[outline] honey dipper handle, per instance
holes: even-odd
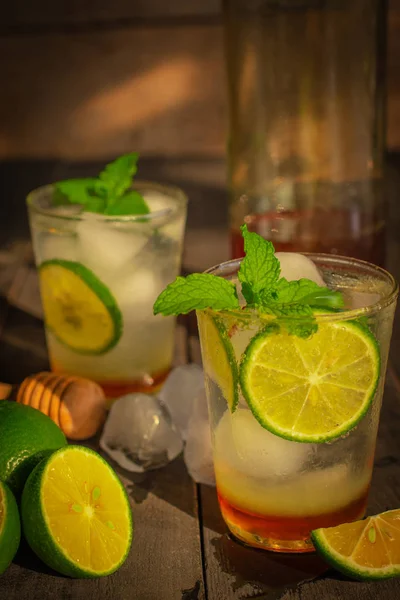
[[[11,394],[13,386],[9,384],[1,383],[0,384],[0,400],[4,400],[8,398]]]

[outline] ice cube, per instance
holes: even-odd
[[[370,306],[378,303],[382,295],[378,293],[368,292],[363,292],[355,290],[354,292],[347,290],[349,298],[349,304],[352,309],[362,308]]]
[[[162,233],[172,240],[179,242],[183,242],[183,237],[185,221],[181,214],[173,217],[170,216],[171,209],[175,209],[175,200],[164,195],[158,192],[151,192],[146,192],[144,197],[149,207],[151,212],[159,212],[159,216]]]
[[[142,250],[149,240],[148,236],[138,228],[118,227],[118,224],[112,222],[99,219],[98,215],[91,216],[90,214],[86,214],[85,219],[79,222],[77,229],[79,240],[79,245],[81,262],[91,269],[101,277],[101,273],[115,274],[116,271],[128,268],[133,261],[136,255]]]
[[[179,455],[183,448],[183,442],[166,409],[157,397],[139,393],[137,394],[129,394],[118,399],[112,406],[100,440],[100,447],[122,467],[131,472],[143,472],[150,469],[155,469],[165,465]]]
[[[184,459],[189,473],[195,482],[210,485],[215,485],[215,478],[212,453],[211,435],[208,416],[207,401],[205,391],[203,388],[197,395],[194,401],[192,413],[188,423],[187,432],[187,439],[184,451]]]
[[[321,274],[315,264],[307,257],[301,254],[285,252],[277,252],[275,255],[281,263],[281,277],[285,277],[288,281],[297,280],[303,278],[309,279],[321,286],[326,286]]]
[[[228,463],[236,470],[250,476],[258,478],[285,477],[298,472],[302,467],[310,453],[309,445],[286,440],[271,433],[260,425],[249,409],[239,408],[232,415],[227,410],[222,417],[215,431],[215,459]]]
[[[40,257],[41,262],[48,260],[60,259],[65,260],[74,261],[78,261],[78,240],[76,236],[72,234],[68,235],[63,235],[53,233],[55,234],[44,234],[43,238],[37,242],[37,252]]]
[[[165,287],[165,281],[149,268],[137,266],[126,270],[122,276],[114,280],[112,287],[112,292],[116,299],[119,305],[122,309],[129,308],[130,306],[134,307],[135,312],[134,316],[137,321],[138,318],[137,311],[140,311],[141,317],[144,310],[147,316],[153,316],[153,305],[157,297]],[[127,317],[129,320],[129,313]]]
[[[204,378],[202,369],[197,364],[191,364],[178,367],[173,370],[168,377],[159,395],[160,399],[166,405],[174,423],[179,430],[184,440],[187,438],[188,425],[195,406],[195,402],[199,394],[204,388]]]

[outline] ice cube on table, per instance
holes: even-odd
[[[204,388],[204,377],[202,369],[197,364],[188,364],[176,368],[171,372],[159,394],[160,398],[167,408],[175,425],[179,430],[184,440],[187,439],[187,435],[190,418],[195,408],[195,402],[199,394]]]
[[[321,286],[326,286],[321,274],[315,264],[307,257],[301,254],[285,252],[278,252],[274,254],[280,262],[281,268],[280,276],[285,278],[289,281],[297,280],[303,278],[309,279],[317,284]]]
[[[189,473],[192,478],[195,482],[210,485],[215,485],[215,478],[212,452],[211,435],[208,416],[207,401],[205,391],[203,388],[197,395],[193,403],[193,409],[188,423],[186,435],[186,443],[184,451],[184,460]]]
[[[232,414],[226,411],[219,422],[215,432],[215,454],[216,460],[220,460],[229,464],[236,470],[257,478],[285,477],[301,470],[310,453],[310,445],[289,441],[274,435],[260,425],[249,409],[239,408]]]
[[[77,236],[70,234],[63,235],[54,233],[55,234],[45,233],[42,238],[38,240],[37,247],[37,252],[41,262],[49,260],[59,259],[71,261],[78,261],[78,241]]]
[[[128,267],[148,242],[149,238],[146,228],[142,233],[139,227],[118,227],[118,224],[108,221],[99,219],[98,215],[92,216],[86,212],[85,219],[78,223],[77,230],[79,241],[80,261],[101,277],[101,274],[105,272],[113,275],[117,271]]]
[[[155,469],[166,465],[180,454],[183,448],[182,438],[172,422],[170,416],[160,400],[155,396],[138,393],[136,394],[129,394],[118,399],[112,406],[100,440],[100,447],[116,462],[128,471],[140,473],[150,469]]]

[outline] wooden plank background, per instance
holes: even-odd
[[[0,30],[0,54],[2,62],[2,92],[0,96],[0,159],[12,160],[54,158],[73,160],[96,160],[136,148],[143,154],[151,155],[222,158],[225,152],[226,103],[220,2],[216,0],[172,0],[106,1],[79,0],[56,2],[45,0],[16,0],[3,6]],[[400,148],[400,0],[390,0],[388,69],[388,145],[390,149]]]

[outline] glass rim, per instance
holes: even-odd
[[[301,254],[310,258],[318,258],[332,264],[353,265],[369,270],[381,275],[389,285],[389,289],[387,293],[383,294],[379,301],[367,306],[351,309],[344,309],[339,312],[322,312],[316,315],[317,321],[340,321],[359,318],[375,314],[393,303],[397,298],[399,291],[399,285],[393,275],[386,270],[372,263],[363,260],[345,256],[322,253],[315,253],[301,252]],[[203,312],[230,318],[237,317],[241,319],[252,320],[256,314],[258,318],[270,322],[274,317],[273,315],[263,314],[256,310],[247,313],[240,309],[228,309],[217,311],[208,308],[197,312]],[[219,269],[225,269],[228,271],[232,266],[236,266],[235,272],[237,272],[243,257],[238,259],[232,259],[213,266],[207,269],[204,273],[213,274]],[[299,316],[295,317],[290,317],[290,320],[302,322],[310,319],[306,316]],[[225,274],[232,275],[232,269]]]
[[[177,186],[166,184],[162,184],[146,180],[138,180],[133,182],[131,189],[136,190],[147,188],[164,194],[176,204],[172,207],[168,207],[151,212],[147,214],[135,215],[104,215],[100,213],[77,212],[76,214],[68,214],[56,213],[57,206],[51,206],[44,208],[39,206],[37,201],[40,194],[50,195],[54,190],[55,182],[41,186],[30,191],[26,198],[26,203],[29,209],[36,214],[57,219],[71,221],[83,221],[96,219],[103,222],[141,222],[139,223],[150,222],[162,218],[169,220],[185,211],[188,203],[188,198],[185,192]],[[84,205],[75,204],[76,207]],[[74,204],[66,205],[67,206],[74,206]]]

